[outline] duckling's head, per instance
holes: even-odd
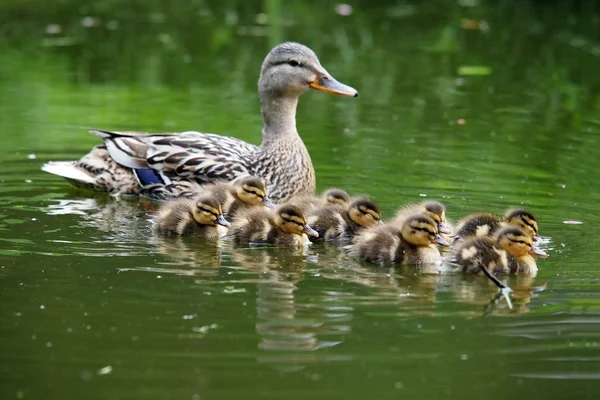
[[[362,197],[355,200],[349,205],[348,212],[351,220],[360,226],[367,228],[377,225],[381,222],[381,212],[379,206],[372,200],[366,197]]]
[[[522,209],[509,209],[506,213],[504,217],[505,222],[511,225],[519,226],[536,241],[540,239],[540,236],[538,232],[538,226],[536,218],[529,211]]]
[[[305,233],[310,236],[316,237],[320,236],[317,232],[307,224],[306,218],[303,212],[297,207],[290,205],[282,205],[276,212],[274,222],[277,227],[287,233],[300,235]]]
[[[437,224],[439,233],[446,234],[451,234],[450,230],[446,224],[446,207],[441,203],[437,201],[427,201],[422,204],[422,213],[428,216],[434,220]]]
[[[428,246],[435,243],[445,246],[449,246],[449,243],[438,234],[438,223],[426,214],[416,214],[406,218],[402,226],[401,233],[402,237],[409,243],[415,246]]]
[[[258,205],[262,204],[268,207],[273,207],[274,205],[267,195],[267,189],[263,179],[252,177],[247,177],[240,180],[235,183],[235,188],[237,196],[244,202],[250,205]]]
[[[222,210],[219,202],[213,197],[202,197],[197,200],[193,212],[193,217],[199,224],[206,225],[221,225],[227,227],[231,224],[227,221],[226,221],[222,214]]]
[[[278,96],[297,96],[311,89],[318,90],[338,95],[356,97],[359,93],[353,88],[336,81],[321,65],[315,53],[307,47],[301,44],[293,42],[287,42],[274,47],[267,55],[262,65],[258,86],[261,94],[268,93]]]
[[[495,236],[499,246],[511,254],[518,257],[522,257],[528,254],[541,256],[544,257],[548,255],[536,246],[535,245],[532,237],[522,229],[516,226],[509,226],[498,231]]]
[[[323,193],[323,197],[327,204],[336,204],[341,206],[346,207],[350,201],[350,197],[347,192],[343,190],[334,188],[328,190]]]

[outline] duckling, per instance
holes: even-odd
[[[262,179],[253,177],[245,177],[232,182],[219,182],[203,187],[200,193],[205,193],[213,195],[220,203],[224,214],[229,218],[233,218],[240,211],[249,208],[262,205],[269,208],[276,206],[268,196],[266,185]]]
[[[529,211],[522,209],[509,209],[502,218],[489,213],[478,213],[468,216],[459,222],[456,233],[454,237],[455,242],[474,236],[478,237],[492,235],[502,227],[512,225],[520,227],[536,241],[540,239],[538,231],[538,226],[536,218]]]
[[[175,199],[163,204],[159,209],[153,221],[155,229],[161,234],[166,235],[191,235],[198,236],[209,239],[215,239],[227,232],[225,228],[231,225],[223,216],[221,207],[217,199],[213,196],[203,196],[195,199],[185,198],[181,198]]]
[[[452,233],[446,218],[446,209],[445,205],[437,201],[430,200],[417,204],[408,205],[397,211],[395,218],[393,222],[401,226],[407,216],[417,213],[421,213],[433,219],[438,225],[438,233],[445,235]]]
[[[304,212],[307,213],[316,207],[322,207],[332,205],[337,205],[347,209],[350,202],[350,196],[343,190],[335,188],[331,188],[323,192],[321,196],[307,195],[295,197],[288,203],[299,208]]]
[[[445,246],[449,246],[448,242],[440,236],[438,229],[438,223],[425,214],[414,214],[405,217],[400,228],[395,222],[385,224],[365,231],[356,237],[355,242],[350,248],[350,253],[368,261],[382,262],[391,262],[401,264],[413,265],[432,264],[441,260],[440,251],[432,244],[436,243]]]
[[[372,200],[366,197],[356,198],[346,209],[341,205],[333,204],[322,207],[313,208],[308,214],[308,222],[319,234],[318,239],[329,241],[346,240],[351,239],[361,231],[366,228],[370,228],[375,226],[381,222],[381,211],[378,205]]]
[[[308,225],[304,213],[298,208],[289,204],[285,204],[274,210],[253,208],[241,213],[239,213],[230,230],[230,234],[237,243],[250,244],[255,244],[259,243],[278,246],[284,246],[288,247],[299,246],[309,243],[307,235],[318,237],[318,233]]]
[[[462,266],[463,270],[468,273],[480,273],[484,267],[493,274],[511,274],[534,275],[538,269],[535,261],[532,255],[547,256],[548,255],[535,245],[531,236],[522,229],[516,226],[510,226],[499,229],[493,236],[471,237],[460,244],[456,249],[455,257],[452,261]]]

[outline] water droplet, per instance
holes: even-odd
[[[51,348],[52,346],[52,342],[47,342],[46,345],[47,348]]]
[[[460,359],[464,361],[468,360],[468,355],[466,354],[461,354]]]
[[[40,309],[44,310],[45,308],[45,306],[44,305],[40,305]]]
[[[395,389],[402,389],[403,387],[403,383],[401,382],[396,382],[394,386],[395,386]]]
[[[36,157],[36,154],[32,153],[28,155],[28,159],[36,159],[37,155]]]

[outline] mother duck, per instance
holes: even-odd
[[[103,139],[105,144],[97,146],[78,161],[60,162],[48,162],[42,167],[44,171],[64,177],[75,185],[99,191],[106,191],[114,195],[141,194],[158,200],[188,194],[204,184],[220,180],[229,181],[248,175],[260,177],[266,181],[269,195],[274,201],[283,202],[294,196],[315,193],[315,174],[309,154],[296,129],[296,110],[299,96],[310,89],[318,90],[338,95],[355,97],[359,94],[355,89],[337,81],[323,68],[314,52],[303,44],[288,42],[277,46],[268,53],[262,65],[258,86],[263,124],[261,146],[256,146],[232,137],[196,132],[184,132],[180,134],[154,134],[97,130],[90,131]]]

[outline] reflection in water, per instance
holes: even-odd
[[[145,211],[153,209],[153,205],[138,199],[115,198],[107,196],[98,196],[94,198],[55,200],[54,204],[49,205],[44,209],[47,215],[78,215],[77,224],[80,228],[93,228],[92,233],[83,240],[66,241],[61,238],[60,243],[71,243],[70,249],[75,253],[87,256],[102,256],[109,255],[130,256],[148,254],[148,243],[144,238],[151,237],[151,228],[148,216]],[[94,232],[103,232],[99,237]]]
[[[273,354],[259,356],[258,361],[286,371],[301,369],[305,363],[323,358],[317,355],[301,355],[300,353],[336,346],[341,341],[324,341],[319,336],[335,334],[347,334],[351,330],[347,323],[351,318],[352,308],[340,308],[335,306],[337,297],[343,296],[334,292],[326,292],[320,296],[310,297],[309,303],[297,301],[298,285],[307,273],[307,258],[311,258],[310,250],[296,249],[256,248],[231,248],[232,261],[245,273],[258,274],[256,307],[257,313],[256,332],[262,337],[257,348]]]

